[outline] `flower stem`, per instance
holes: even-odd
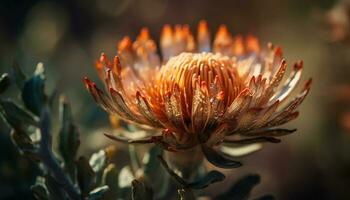
[[[181,173],[181,177],[187,180],[190,180],[195,178],[198,174],[200,170],[199,170],[203,161],[203,155],[201,150],[200,147],[195,147],[193,148],[185,151],[179,152],[175,152],[165,151],[164,156],[170,167],[177,171]]]

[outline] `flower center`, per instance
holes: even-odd
[[[215,54],[211,53],[182,53],[177,56],[173,57],[161,68],[158,79],[158,84],[163,85],[163,92],[171,92],[174,86],[178,85],[180,89],[188,90],[192,90],[195,88],[197,83],[201,86],[205,86],[209,89],[213,85],[217,86],[218,89],[226,93],[235,85],[238,85],[242,82],[239,79],[235,66],[236,64],[234,58],[231,58],[218,53]]]

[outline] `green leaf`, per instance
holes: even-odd
[[[104,170],[103,174],[102,183],[103,185],[107,185],[110,189],[111,190],[108,190],[104,196],[104,199],[107,200],[112,200],[116,199],[117,196],[118,198],[119,191],[120,189],[118,183],[118,172],[114,164],[109,164]]]
[[[74,125],[70,106],[63,96],[60,99],[59,115],[60,117],[60,128],[58,144],[59,148],[59,152],[62,157],[64,160],[65,168],[68,172],[69,173],[72,180],[76,179],[75,178],[75,166],[74,162],[75,162],[78,149],[80,144],[79,133],[76,126]]]
[[[136,180],[136,179],[132,181],[132,200],[152,200],[153,198],[153,192],[152,188],[146,185],[143,179]]]
[[[78,173],[77,171],[78,184],[81,190],[83,197],[87,196],[92,189],[94,188],[95,184],[95,174],[93,170],[89,164],[88,160],[84,157],[80,157],[77,163],[77,167]]]
[[[213,149],[203,144],[201,147],[202,147],[202,150],[207,160],[214,165],[220,168],[225,168],[229,169],[232,168],[236,168],[242,166],[242,165],[240,162],[229,159],[220,154]]]
[[[92,190],[89,194],[87,199],[90,200],[100,200],[105,199],[104,197],[107,191],[108,192],[110,190],[108,186],[104,185],[105,186],[98,187]]]
[[[37,200],[46,200],[50,199],[48,197],[47,190],[44,186],[40,184],[36,184],[36,185],[31,186],[31,190],[34,196]]]
[[[0,109],[2,114],[8,123],[10,125],[19,132],[24,134],[27,130],[28,126],[38,126],[38,120],[36,119],[30,114],[22,108],[15,103],[10,100],[6,100],[0,99]]]
[[[259,175],[253,174],[252,174],[244,177],[239,180],[225,193],[215,198],[215,199],[220,200],[244,200],[248,199],[251,192],[254,187],[260,182],[260,178]]]
[[[203,178],[202,176],[199,180],[188,184],[187,187],[188,187],[192,189],[201,189],[205,188],[211,184],[216,182],[223,181],[225,179],[225,175],[218,171],[214,170],[207,173]]]
[[[25,106],[31,111],[35,114],[39,116],[41,112],[42,107],[45,103],[47,98],[45,92],[44,93],[45,81],[44,68],[42,63],[39,63],[37,66],[33,76],[28,80],[25,83],[23,87],[21,96]]]
[[[10,82],[11,82],[8,74],[6,73],[5,73],[1,75],[0,80],[0,94],[1,94],[6,91],[6,89],[10,86]]]
[[[188,188],[182,188],[184,189],[180,189],[177,191],[179,196],[179,200],[194,200],[196,199],[194,195],[192,190]]]
[[[12,66],[11,71],[11,76],[14,80],[17,86],[20,90],[23,88],[26,78],[26,77],[19,66],[18,63],[15,62]]]

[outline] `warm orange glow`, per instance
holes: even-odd
[[[134,43],[127,37],[120,41],[118,47],[119,52],[112,62],[103,53],[95,68],[106,85],[109,95],[104,94],[90,79],[85,79],[86,86],[98,104],[107,111],[118,116],[127,121],[157,129],[163,129],[162,144],[166,144],[173,149],[189,148],[200,143],[206,143],[211,146],[219,143],[227,136],[235,134],[247,134],[283,124],[297,117],[299,112],[295,110],[309,92],[311,80],[307,81],[299,95],[284,106],[280,106],[289,96],[300,80],[302,69],[302,62],[296,63],[284,85],[280,86],[287,67],[281,48],[269,44],[267,48],[261,49],[257,37],[250,35],[246,38],[240,35],[232,36],[225,25],[221,25],[211,47],[210,42],[210,35],[205,21],[201,21],[198,26],[197,41],[193,36],[188,25],[176,25],[173,29],[170,25],[165,25],[161,34],[160,47],[162,58],[158,55],[156,43],[151,39],[148,29],[144,27]]]

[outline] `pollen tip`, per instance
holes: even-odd
[[[277,56],[282,57],[283,56],[283,52],[281,47],[276,47],[275,52],[275,56]]]
[[[169,24],[165,24],[167,25],[164,25],[162,31],[162,35],[171,35],[172,33],[172,29],[170,25]]]
[[[139,40],[146,40],[150,38],[150,36],[149,29],[147,27],[143,27],[140,32],[139,36],[138,37]]]
[[[306,82],[305,84],[305,88],[309,89],[311,86],[313,80],[311,79],[313,78],[309,78]]]
[[[248,51],[258,53],[260,51],[260,47],[258,38],[252,34],[248,34],[248,36],[246,38],[246,46]]]
[[[108,89],[111,94],[113,94],[117,92],[114,88],[113,90],[113,87],[109,87]]]
[[[217,38],[218,36],[221,37],[225,37],[229,35],[229,33],[226,25],[223,24],[222,23],[219,27],[217,34]]]
[[[207,21],[203,19],[199,21],[199,27],[206,28],[207,26]]]
[[[118,44],[118,49],[119,51],[123,51],[127,49],[130,49],[132,46],[132,42],[130,38],[131,37],[125,36]]]
[[[84,84],[88,90],[91,86],[92,88],[92,84],[93,82],[86,76],[85,76],[82,81],[84,82]]]
[[[294,64],[294,69],[299,70],[303,68],[303,61],[301,60],[297,62]]]
[[[100,62],[106,62],[108,60],[107,55],[103,52],[101,52],[100,58]]]
[[[204,40],[208,38],[208,34],[209,34],[207,22],[206,20],[201,20],[198,25],[198,29],[197,27],[198,33],[197,32],[198,36],[199,41],[200,40]]]
[[[97,60],[95,66],[97,70],[98,70],[102,69],[104,65],[102,63],[100,60]]]

